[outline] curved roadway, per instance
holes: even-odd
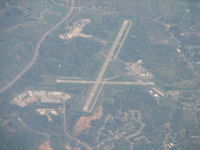
[[[25,74],[35,63],[39,55],[39,51],[42,44],[46,39],[48,35],[52,32],[62,24],[66,21],[68,20],[72,13],[74,9],[75,4],[75,0],[70,0],[72,1],[71,4],[70,9],[66,16],[51,28],[46,32],[44,33],[38,42],[36,46],[34,54],[31,60],[19,74],[12,80],[6,85],[4,87],[0,88],[0,94],[4,92],[10,88]]]

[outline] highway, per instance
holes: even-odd
[[[84,111],[88,112],[90,107],[89,107],[92,101],[94,96],[95,96],[96,92],[99,87],[99,86],[101,83],[104,75],[109,64],[112,60],[113,55],[116,50],[116,49],[121,38],[123,34],[123,33],[126,29],[128,23],[127,20],[125,20],[122,25],[117,35],[109,52],[106,58],[102,67],[94,84],[89,95],[88,94],[88,98],[86,98],[86,102],[84,107],[83,110]]]
[[[46,39],[50,33],[54,31],[56,29],[62,24],[68,20],[72,13],[74,9],[75,4],[75,0],[71,0],[71,4],[70,9],[66,15],[56,24],[52,27],[46,32],[42,35],[36,46],[35,51],[31,60],[30,61],[20,73],[13,79],[7,84],[4,87],[0,88],[0,94],[4,92],[10,88],[25,74],[35,63],[39,55],[39,51],[42,44]]]
[[[126,81],[128,82],[118,81],[100,81],[98,82],[100,86],[100,84],[115,85],[154,85],[154,82],[148,82],[138,81],[132,82]],[[63,80],[57,79],[56,82],[59,83],[67,83],[82,84],[95,84],[96,82],[97,81],[82,80]]]

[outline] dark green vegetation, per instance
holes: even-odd
[[[19,108],[8,103],[13,97],[27,89],[42,90],[56,90],[70,93],[72,97],[66,104],[66,129],[69,134],[74,135],[76,121],[82,116],[92,115],[81,111],[84,104],[81,100],[87,91],[89,85],[59,84],[54,81],[62,76],[79,77],[85,80],[95,80],[106,56],[124,19],[129,19],[133,21],[133,25],[125,42],[119,54],[119,59],[111,63],[105,75],[106,79],[116,75],[122,75],[114,80],[119,81],[133,80],[125,76],[124,62],[135,62],[142,58],[144,62],[143,66],[153,74],[153,82],[167,95],[157,100],[147,92],[150,87],[117,85],[105,85],[97,104],[104,106],[104,114],[100,119],[91,122],[92,127],[76,137],[93,148],[118,150],[132,150],[160,149],[189,150],[199,150],[200,120],[200,35],[200,0],[94,0],[76,0],[76,6],[83,8],[74,10],[69,22],[61,25],[58,29],[51,33],[41,46],[39,57],[31,69],[9,90],[0,96],[0,150],[33,150],[38,149],[39,145],[49,139],[53,148],[57,150],[64,149],[66,142],[74,148],[78,143],[66,136],[63,131],[63,114],[53,117],[52,123],[48,121],[46,116],[40,116],[34,111],[39,107],[50,108],[62,106],[62,104],[51,105],[41,104],[32,104],[25,108]],[[62,19],[69,9],[70,2],[64,2],[64,0],[21,0],[13,1],[0,1],[0,87],[4,86],[19,73],[30,60],[34,52],[36,44],[42,35],[51,27]],[[68,40],[60,40],[59,34],[67,33],[75,21],[88,17],[92,22],[84,27],[83,33],[90,35],[94,38],[83,38],[79,37]],[[136,111],[142,118],[124,121],[123,117],[131,111]],[[128,138],[132,134],[142,129],[138,135]],[[82,145],[77,145],[83,149],[87,149]],[[125,130],[128,134],[122,134]]]

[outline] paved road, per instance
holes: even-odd
[[[154,85],[154,82],[145,82],[141,81],[131,82],[127,81],[129,82],[118,81],[120,82],[114,81],[99,81],[99,84],[103,84],[114,85]],[[96,82],[97,81],[82,80],[56,80],[57,83],[68,83],[83,84],[95,84]]]
[[[67,101],[64,101],[63,104],[63,110],[64,108],[63,112],[64,110],[63,120],[63,124],[64,132],[65,136],[73,141],[74,141],[78,144],[82,145],[84,147],[88,150],[92,150],[92,148],[86,143],[79,140],[78,138],[74,137],[68,133],[66,127],[67,129],[66,125],[66,121],[67,123],[66,118],[66,106],[65,102]]]
[[[6,85],[4,87],[0,88],[0,94],[4,92],[10,88],[25,74],[35,63],[38,57],[40,48],[42,44],[46,39],[51,32],[52,32],[62,24],[68,20],[72,13],[74,9],[75,4],[75,0],[71,0],[71,4],[70,9],[66,16],[51,28],[46,32],[44,33],[38,42],[36,46],[34,54],[31,60],[19,74],[12,80]]]

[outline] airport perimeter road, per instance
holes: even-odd
[[[154,82],[145,82],[141,81],[131,82],[128,81],[128,82],[108,81],[100,81],[99,84],[115,85],[155,85]],[[82,84],[95,84],[96,82],[96,81],[80,80],[56,80],[57,83],[67,83]]]
[[[116,39],[115,39],[111,48],[106,58],[102,67],[103,68],[101,68],[95,83],[94,84],[89,95],[88,94],[88,98],[86,98],[86,102],[84,107],[83,110],[84,111],[88,112],[88,111],[90,107],[90,105],[95,95],[98,88],[99,88],[99,84],[100,85],[107,68],[109,64],[112,59],[114,52],[115,52],[119,42],[123,34],[123,33],[126,29],[128,22],[127,24],[127,20],[125,20],[122,25],[117,35]]]
[[[38,42],[36,46],[34,54],[31,60],[30,61],[20,73],[12,80],[7,84],[4,87],[0,88],[0,94],[4,92],[10,88],[25,74],[35,63],[38,57],[40,48],[43,42],[45,41],[49,34],[59,27],[59,26],[68,20],[72,13],[74,9],[75,4],[75,0],[71,0],[71,4],[70,9],[66,16],[51,28],[46,32],[44,33]]]

